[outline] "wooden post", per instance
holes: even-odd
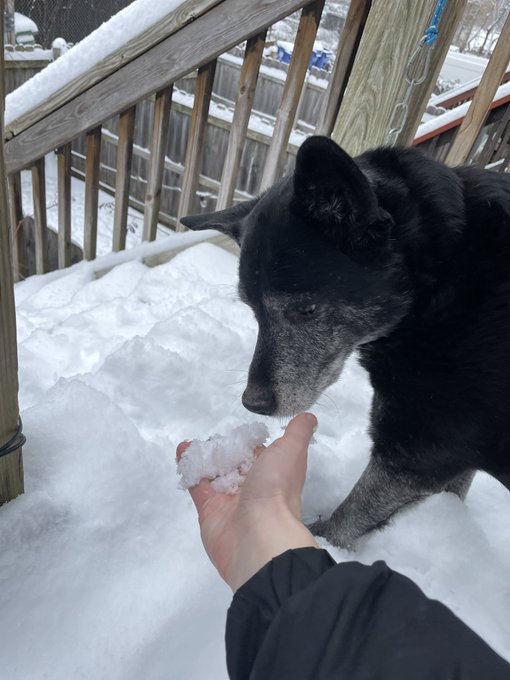
[[[11,242],[12,248],[13,272],[14,281],[17,282],[24,279],[27,274],[26,253],[26,248],[23,229],[23,214],[22,197],[21,176],[20,172],[15,172],[8,176],[8,188],[9,194],[10,216]]]
[[[32,175],[33,195],[34,217],[35,257],[37,274],[45,274],[48,270],[47,235],[46,185],[45,176],[45,159],[44,157],[36,161],[32,168]]]
[[[229,137],[229,141],[224,163],[216,209],[220,210],[230,205],[234,195],[236,180],[240,164],[251,112],[260,66],[262,60],[267,31],[248,39],[244,59],[240,74],[238,93]]]
[[[299,103],[300,97],[324,4],[324,0],[317,0],[303,9],[286,80],[269,150],[267,156],[259,190],[263,191],[272,185],[280,175],[285,158],[288,142]]]
[[[126,240],[129,197],[129,190],[131,173],[135,124],[136,107],[132,107],[120,115],[119,126],[119,136],[117,150],[117,168],[115,192],[115,203],[112,250],[115,252],[125,248]]]
[[[5,13],[8,17],[9,23],[10,24],[7,31],[5,33],[5,38],[6,44],[14,45],[16,44],[15,23],[15,0],[5,0]],[[4,16],[4,12],[2,12],[2,17]],[[3,56],[3,50],[2,53]]]
[[[4,447],[17,431],[19,419],[18,392],[18,372],[16,326],[10,240],[9,235],[9,210],[4,153],[4,101],[3,30],[0,39],[0,55],[2,56],[0,68],[0,131],[2,135],[0,142],[0,448]],[[22,452],[20,448],[0,457],[0,505],[13,499],[24,491],[23,475]],[[3,16],[4,2],[0,0],[0,15]]]
[[[372,4],[332,136],[349,154],[356,155],[368,149],[386,143],[396,103],[401,103],[407,87],[405,73],[408,62],[430,22],[438,0],[425,0],[414,4],[406,0],[373,0]],[[446,52],[466,0],[448,0],[439,25],[439,36],[432,53],[429,71],[423,83],[415,89],[411,100],[407,122],[397,140],[399,144],[411,143],[441,64],[441,58]]]
[[[86,159],[85,182],[85,203],[84,226],[84,259],[89,260],[96,259],[97,245],[98,206],[101,148],[101,141],[102,127],[98,126],[88,133],[86,137]]]
[[[177,231],[184,230],[180,222],[180,218],[191,211],[193,199],[198,182],[203,155],[203,151],[209,110],[216,67],[216,58],[199,69],[196,82],[194,104],[190,123],[187,147],[181,186],[181,195],[178,208],[177,221]]]
[[[156,237],[166,153],[168,140],[171,102],[172,98],[173,86],[157,92],[154,107],[150,147],[150,161],[146,191],[143,234],[143,241],[153,241]]]
[[[316,127],[316,134],[330,136],[332,132],[345,91],[369,12],[372,0],[351,0],[345,23],[341,33],[334,66],[321,109]]]
[[[68,144],[57,150],[58,199],[58,265],[60,269],[70,266],[71,262],[71,144]]]
[[[497,43],[466,115],[447,154],[446,161],[449,165],[457,165],[466,161],[474,143],[486,118],[487,114],[510,61],[510,12],[507,17]]]

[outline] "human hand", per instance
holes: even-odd
[[[273,558],[289,549],[304,547],[319,547],[311,533],[301,522],[301,495],[306,473],[308,446],[317,421],[313,414],[302,413],[291,420],[282,436],[267,447],[260,447],[256,452],[256,459],[239,490],[233,494],[216,493],[208,480],[203,479],[189,491],[198,512],[202,540],[209,558],[228,585],[235,591],[268,562]],[[177,460],[183,455],[190,443],[182,441],[177,448]]]

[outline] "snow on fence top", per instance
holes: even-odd
[[[6,99],[5,125],[7,130],[9,124],[35,109],[78,78],[86,75],[120,51],[119,62],[124,63],[137,56],[137,50],[121,49],[144,34],[148,34],[146,49],[165,37],[162,33],[165,27],[164,19],[173,14],[180,6],[186,6],[182,16],[175,22],[170,22],[166,35],[171,33],[191,19],[201,14],[219,0],[204,0],[200,2],[188,0],[136,0],[115,15],[53,63],[13,92]],[[88,82],[85,78],[85,88],[89,87],[95,82],[92,76]],[[101,70],[100,79],[107,75]],[[138,46],[138,53],[144,50]],[[117,60],[116,67],[120,66]]]
[[[414,144],[420,143],[425,141],[431,137],[459,124],[466,115],[471,103],[472,102],[468,101],[420,125],[414,139]],[[493,104],[497,102],[499,106],[510,100],[510,81],[499,87],[493,101]]]

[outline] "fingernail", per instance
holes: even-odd
[[[304,415],[307,417],[308,421],[312,424],[313,430],[314,434],[315,433],[318,427],[318,421],[315,415],[311,413],[305,413]]]

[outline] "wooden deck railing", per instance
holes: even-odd
[[[35,267],[37,274],[48,271],[45,156],[56,149],[58,184],[58,268],[71,264],[72,238],[71,173],[80,173],[85,182],[83,255],[87,259],[94,259],[97,253],[98,197],[105,169],[102,156],[107,148],[116,150],[110,177],[114,201],[112,251],[125,249],[129,204],[144,210],[143,240],[154,240],[158,223],[162,221],[179,229],[178,218],[196,208],[197,186],[206,187],[218,195],[215,205],[219,209],[244,196],[237,183],[243,149],[255,133],[248,129],[255,91],[259,78],[267,32],[273,24],[298,10],[302,11],[293,52],[276,117],[253,193],[269,186],[280,174],[289,154],[296,150],[289,142],[302,96],[309,61],[325,0],[199,0],[187,0],[153,29],[131,41],[86,74],[80,76],[33,109],[6,124],[5,157],[9,179],[15,279],[27,271],[23,260],[25,230],[18,228],[23,218],[20,171],[31,170],[33,208],[25,206],[34,215]],[[241,44],[245,50],[220,178],[205,177],[201,171],[218,56]],[[315,130],[323,134],[331,134],[371,5],[371,0],[351,0],[329,84],[317,113]],[[168,149],[172,142],[171,112],[186,108],[175,100],[175,83],[194,74],[195,91],[187,132],[186,151],[182,166],[169,158]],[[146,148],[135,143],[135,129],[140,128],[139,102],[151,99],[151,136]],[[167,171],[171,170],[178,198],[171,215],[162,215],[161,200]],[[130,192],[133,165],[141,160],[147,164],[143,193],[134,204]],[[506,149],[507,143],[500,144],[499,130],[507,140],[503,119],[491,130],[494,151]],[[454,132],[444,131],[446,138],[426,144],[433,153],[443,153]]]
[[[169,17],[152,37],[144,36],[106,61],[85,79],[81,77],[34,110],[7,125],[5,152],[14,220],[23,215],[19,171],[30,168],[32,172],[37,273],[47,272],[46,243],[46,206],[44,157],[50,151],[58,149],[59,268],[70,264],[71,225],[70,174],[71,142],[81,135],[86,134],[84,245],[84,258],[93,259],[96,255],[98,198],[102,124],[114,117],[118,118],[118,128],[114,224],[112,250],[125,248],[134,127],[136,122],[136,103],[150,96],[155,96],[149,154],[149,167],[145,198],[143,240],[153,240],[156,234],[169,135],[169,113],[172,106],[173,82],[197,70],[194,102],[189,129],[186,156],[182,173],[177,218],[190,211],[201,169],[201,160],[217,56],[247,40],[245,54],[217,204],[223,207],[232,201],[267,30],[271,25],[300,9],[302,13],[294,50],[263,174],[262,187],[271,183],[281,170],[325,0],[282,0],[278,3],[261,0],[203,0],[181,4],[177,16]],[[348,22],[359,29],[370,0],[353,0]],[[325,98],[325,109],[338,110],[338,91],[331,87]],[[346,53],[341,64],[344,79],[353,55]],[[349,51],[357,47],[349,34]],[[18,256],[23,251],[20,244],[14,251]],[[336,83],[342,76],[337,66]],[[21,263],[15,262],[15,270],[19,272]]]

